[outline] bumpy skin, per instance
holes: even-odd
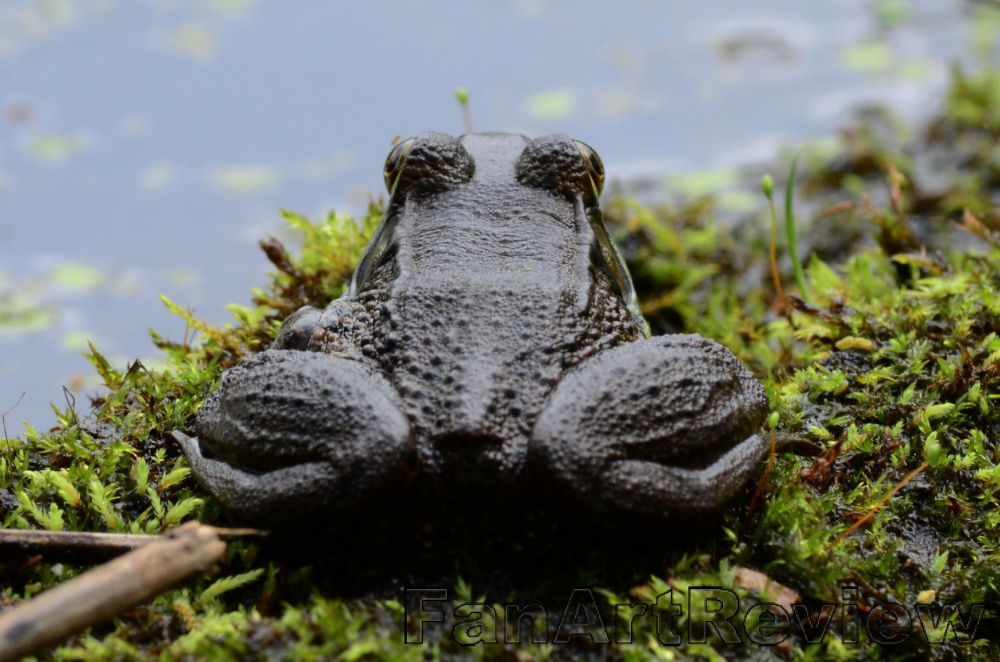
[[[743,368],[727,348],[697,335],[661,336],[613,348],[592,358],[565,376],[549,400],[534,430],[533,452],[564,491],[571,492],[591,508],[612,513],[627,512],[656,517],[686,515],[701,516],[723,504],[741,486],[769,446],[758,434],[767,398],[759,382]]]
[[[339,516],[400,490],[414,479],[424,492],[444,494],[456,489],[505,494],[520,492],[529,476],[550,492],[610,516],[631,514],[662,519],[695,519],[717,510],[742,486],[767,452],[757,433],[768,410],[764,389],[728,350],[697,335],[649,338],[626,270],[606,234],[587,163],[576,144],[562,134],[535,139],[506,134],[472,134],[459,138],[427,132],[413,142],[394,188],[386,216],[359,265],[349,292],[322,311],[306,306],[286,320],[272,348],[232,369],[198,415],[196,439],[177,434],[198,479],[242,521],[273,526],[290,516],[322,511]]]

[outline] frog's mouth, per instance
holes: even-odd
[[[492,452],[501,450],[505,442],[498,434],[481,431],[452,431],[436,437],[432,440],[433,445],[444,455],[467,458],[469,456],[488,455]]]
[[[478,431],[453,431],[433,438],[422,452],[418,451],[425,469],[455,483],[472,487],[489,487],[483,481],[502,483],[513,474],[518,473],[523,466],[528,444],[505,440],[500,434]]]

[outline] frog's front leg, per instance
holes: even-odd
[[[361,362],[317,352],[270,349],[240,363],[224,375],[221,385],[197,414],[196,439],[175,433],[199,482],[223,503],[234,519],[262,526],[278,525],[311,514],[340,515],[403,487],[415,472],[415,450],[408,423],[393,388],[377,370]]]
[[[361,355],[361,345],[371,323],[371,317],[362,305],[352,301],[334,300],[323,311],[310,306],[304,306],[284,320],[278,335],[270,348],[319,352],[343,358],[355,358]]]
[[[670,335],[637,341],[600,352],[566,373],[549,399],[534,428],[530,449],[531,459],[542,480],[599,511],[677,520],[693,520],[715,512],[745,483],[768,452],[769,444],[758,434],[769,409],[764,389],[727,348],[696,335]]]

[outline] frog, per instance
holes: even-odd
[[[449,499],[448,495],[542,493],[605,520],[622,517],[664,522],[702,520],[716,515],[749,480],[771,450],[761,431],[769,408],[765,388],[728,348],[696,334],[652,335],[640,309],[630,273],[603,220],[599,200],[605,180],[604,164],[591,146],[558,133],[531,139],[515,133],[468,133],[459,137],[428,132],[395,144],[385,163],[386,208],[345,293],[324,307],[304,306],[284,320],[271,346],[231,367],[197,414],[193,434],[174,433],[198,482],[240,523],[277,527],[293,518],[326,516],[341,521],[400,499]]]

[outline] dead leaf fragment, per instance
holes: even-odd
[[[746,568],[737,568],[734,582],[736,586],[748,590],[755,590],[766,600],[784,608],[788,614],[793,613],[793,604],[801,603],[801,596],[795,591],[777,582],[761,572]]]

